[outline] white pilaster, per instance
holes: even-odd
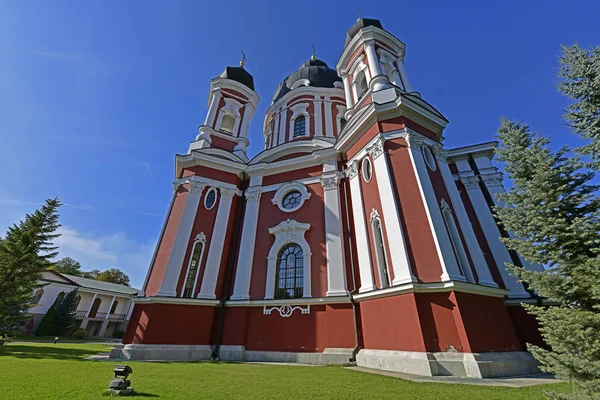
[[[211,99],[207,116],[205,120],[204,125],[212,126],[215,120],[216,115],[218,110],[218,106],[220,102],[221,97],[222,97],[220,92],[218,91],[214,91],[216,92],[211,93]]]
[[[88,318],[94,304],[95,299],[97,298],[97,294],[95,292],[94,295],[90,304],[90,306],[86,314],[86,318]]]
[[[346,100],[347,108],[349,110],[353,108],[355,103],[354,98],[352,92],[348,74],[343,74],[342,77],[344,88]]]
[[[375,40],[368,40],[364,45],[365,50],[367,57],[369,65],[369,69],[371,74],[371,81],[370,85],[373,91],[377,91],[385,89],[389,87],[388,81],[386,76],[382,74],[381,70],[381,66],[375,49]]]
[[[192,229],[195,219],[202,192],[207,184],[191,180],[189,186],[189,191],[183,213],[176,234],[160,289],[156,296],[165,296],[176,297],[176,289],[188,244],[190,239]]]
[[[404,64],[402,59],[398,59],[397,61],[397,65],[404,85],[404,90],[409,93],[414,91],[412,86],[409,80]]]
[[[317,137],[324,136],[322,125],[322,120],[323,116],[322,109],[322,105],[323,103],[320,98],[322,96],[318,95],[315,98],[313,105],[314,107],[314,120],[315,125],[314,136]]]
[[[233,197],[236,193],[236,189],[231,189],[219,188],[220,196],[218,208],[214,226],[210,241],[210,245],[206,261],[205,270],[202,280],[200,291],[197,298],[210,299],[216,299],[215,293],[218,276],[221,268],[221,262],[231,207]]]
[[[414,170],[425,207],[426,212],[430,225],[434,242],[438,255],[442,269],[441,281],[453,280],[466,282],[465,278],[460,272],[457,260],[454,253],[451,240],[448,234],[439,204],[429,176],[428,168],[422,154],[422,149],[424,137],[416,132],[407,129],[406,139],[409,147],[409,151]]]
[[[278,142],[280,127],[279,129],[280,120],[279,115],[275,113],[274,118],[274,128],[269,146],[270,148],[276,146]]]
[[[248,128],[250,121],[252,117],[253,110],[252,109],[252,104],[249,102],[244,105],[244,110],[239,137],[247,137],[248,133]]]
[[[112,307],[116,299],[116,296],[113,296],[109,307],[105,317],[105,319],[108,319],[111,311],[112,309]]]
[[[278,134],[278,144],[282,144],[286,142],[286,125],[285,120],[287,113],[287,109],[283,108],[282,108],[280,112],[280,118]]]
[[[479,176],[462,176],[461,180],[467,191],[468,196],[472,204],[480,224],[497,266],[504,282],[506,289],[510,291],[508,297],[529,297],[529,295],[525,290],[523,285],[513,276],[507,270],[505,264],[512,264],[512,260],[509,252],[507,248],[500,238],[500,233],[495,220],[491,212],[479,185]]]
[[[337,171],[335,170],[329,172],[325,172],[321,178],[321,182],[324,190],[325,223],[328,282],[328,287],[327,296],[343,296],[348,294],[346,283],[346,272],[344,260],[344,249],[342,237],[341,203],[339,189],[339,176]]]
[[[385,152],[383,139],[379,137],[375,143],[368,151],[374,161],[374,169],[377,182],[382,209],[385,228],[389,245],[389,252],[394,273],[394,279],[391,285],[398,285],[416,281],[416,278],[412,274],[405,240],[398,212],[398,208],[394,194],[392,179],[390,175],[388,161]]]
[[[467,245],[468,250],[477,273],[479,284],[494,287],[499,287],[494,281],[482,251],[478,243],[470,221],[450,170],[447,163],[446,155],[447,151],[441,149],[441,146],[435,148],[439,167],[446,187],[448,191],[457,219]]]
[[[245,213],[237,266],[234,289],[231,300],[246,300],[250,298],[249,292],[251,280],[254,250],[257,232],[257,226],[261,193],[260,187],[251,187],[245,192],[246,203]],[[254,183],[251,180],[250,184]]]
[[[334,137],[333,128],[332,103],[329,96],[325,96],[324,106],[325,126],[325,131],[322,135],[329,137]]]
[[[350,181],[350,187],[352,202],[352,211],[354,223],[354,233],[357,252],[361,285],[359,292],[364,292],[374,290],[373,275],[371,265],[369,246],[365,219],[363,202],[358,169],[358,162],[354,161],[346,171],[346,175]]]

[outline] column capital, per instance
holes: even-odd
[[[495,172],[497,173],[492,173],[488,174],[480,175],[482,180],[486,186],[490,187],[497,186],[503,186],[503,173],[501,172]]]
[[[176,193],[178,189],[181,184],[182,183],[178,181],[174,181],[172,184],[173,194],[175,194]]]
[[[477,176],[464,176],[459,178],[467,190],[479,189],[480,188],[479,183],[479,177]]]
[[[219,188],[221,199],[225,201],[232,201],[233,197],[237,194],[239,194],[238,190],[234,189],[226,188]]]
[[[380,137],[379,137],[371,147],[367,149],[367,151],[371,156],[374,159],[378,158],[378,157],[384,153],[384,139]]]
[[[262,192],[261,188],[250,188],[246,191],[245,196],[248,204],[249,203],[258,203],[260,199]]]
[[[358,174],[358,163],[357,161],[353,161],[348,167],[345,171],[346,176],[350,179],[351,179],[355,178]]]
[[[414,148],[418,150],[420,150],[423,145],[425,140],[424,136],[411,130],[407,130],[405,134],[405,138],[408,144],[409,148]]]
[[[207,185],[205,182],[200,182],[192,180],[189,182],[190,188],[190,193],[193,194],[201,195],[204,189]]]
[[[338,173],[336,173],[332,175],[323,175],[320,180],[324,190],[333,190],[338,188],[339,184],[339,177]]]
[[[448,151],[449,150],[444,149],[442,145],[438,143],[432,146],[433,152],[439,162],[447,163]]]

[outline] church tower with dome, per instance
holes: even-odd
[[[524,344],[542,342],[535,322],[524,311],[521,304],[541,301],[506,270],[505,262],[540,270],[506,247],[500,239],[512,235],[499,226],[491,211],[498,193],[503,192],[502,175],[493,163],[495,141],[446,150],[442,135],[448,120],[412,87],[405,66],[406,44],[384,29],[380,20],[361,18],[348,31],[341,56],[334,68],[313,56],[279,84],[262,123],[264,150],[251,158],[247,153],[249,126],[259,100],[253,77],[243,66],[229,67],[211,82],[206,118],[185,154],[177,155],[172,201],[143,287],[143,294],[137,299],[123,343],[115,348],[112,356],[134,360],[207,360],[296,362],[317,364],[352,363],[371,368],[424,375],[450,375],[480,378],[535,373],[537,366]]]

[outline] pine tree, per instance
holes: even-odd
[[[51,325],[56,309],[57,303],[55,302],[48,310],[44,316],[42,320],[38,326],[35,333],[36,336],[45,336],[50,335],[50,331]]]
[[[31,214],[27,214],[24,220],[8,229],[6,236],[0,242],[0,329],[15,329],[27,316],[27,311],[32,305],[31,301],[34,291],[41,286],[38,282],[42,272],[51,265],[51,260],[57,253],[51,242],[59,236],[55,233],[58,227],[58,209],[61,204],[58,199],[49,199],[40,209]]]
[[[542,335],[550,349],[529,345],[528,349],[541,362],[543,370],[573,383],[574,390],[572,394],[547,393],[548,397],[554,399],[600,399],[600,199],[597,194],[599,188],[594,182],[600,146],[600,48],[584,50],[574,46],[565,49],[562,57],[559,89],[573,100],[573,104],[567,109],[565,118],[575,134],[588,142],[573,152],[568,146],[552,152],[549,139],[531,132],[527,125],[504,119],[498,133],[501,145],[497,151],[498,157],[505,165],[505,171],[515,186],[499,197],[506,203],[496,210],[497,215],[507,229],[515,233],[515,239],[504,239],[509,248],[517,251],[530,261],[548,266],[544,272],[529,271],[512,266],[513,272],[541,296],[559,304],[551,307],[525,305],[526,310],[539,320]]]
[[[65,294],[61,300],[56,305],[50,326],[49,333],[54,336],[63,336],[69,334],[75,325],[75,313],[77,305],[77,288]]]

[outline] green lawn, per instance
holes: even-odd
[[[352,371],[337,366],[315,367],[218,363],[167,363],[129,362],[135,373],[131,374],[132,385],[140,397],[150,397],[167,399],[432,399],[541,399],[543,391],[553,388],[560,391],[568,390],[567,384],[548,385],[517,389],[511,388],[472,386],[438,383],[417,383],[394,378]],[[113,363],[83,360],[85,356],[109,351],[110,346],[99,344],[71,344],[31,343],[23,344],[11,343],[4,348],[0,356],[0,399],[103,399],[102,395],[112,377]]]

